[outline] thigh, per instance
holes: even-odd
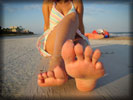
[[[77,15],[74,13],[72,13],[63,18],[61,22],[54,27],[53,32],[52,30],[47,39],[46,46],[46,51],[52,55],[53,53],[55,42],[59,41],[57,39],[57,37],[60,35],[64,35],[62,34],[66,35],[67,39],[74,39],[75,37],[76,31],[78,27],[78,23],[79,24]]]
[[[46,47],[45,48],[48,53],[52,55],[53,53],[54,46],[56,35],[56,34],[55,30],[54,30],[50,32],[46,41]]]

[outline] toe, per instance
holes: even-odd
[[[38,79],[43,79],[42,73],[41,73],[39,74],[38,75]]]
[[[100,57],[101,55],[101,51],[98,49],[96,49],[93,54],[92,59],[92,64],[96,64],[96,63]]]
[[[78,43],[77,45],[76,43],[76,46],[74,48],[76,55],[77,59],[79,60],[83,60],[83,49],[82,45]]]
[[[38,85],[42,87],[44,86],[44,82],[43,82],[40,80],[38,80]]]
[[[103,68],[103,64],[101,62],[97,62],[96,65],[96,70],[104,69]]]
[[[54,77],[54,72],[52,71],[48,71],[48,77]]]
[[[90,62],[91,60],[92,51],[93,51],[91,47],[89,46],[88,45],[85,49],[84,56],[85,54],[85,60]]]
[[[48,78],[47,72],[43,72],[45,73],[42,73],[43,78]]]
[[[75,59],[74,45],[72,41],[73,40],[67,40],[64,44],[62,48],[62,52],[61,53],[64,60],[66,64],[73,62]]]
[[[58,66],[56,66],[56,68],[54,70],[55,77],[59,79],[65,79],[67,77],[64,71]]]
[[[38,74],[38,82],[40,83],[44,83],[44,79],[42,75],[40,74]]]

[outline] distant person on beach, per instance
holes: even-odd
[[[104,74],[104,69],[102,63],[97,60],[101,57],[101,53],[99,49],[97,49],[93,52],[92,48],[89,46],[89,42],[87,38],[84,35],[83,14],[83,5],[82,0],[44,0],[42,7],[42,9],[44,17],[45,24],[44,25],[44,33],[38,40],[37,46],[39,50],[41,55],[45,57],[50,57],[51,59],[50,60],[49,69],[47,72],[43,72],[38,75],[38,85],[42,87],[59,86],[67,82],[69,76],[73,77],[75,80],[77,89],[81,91],[89,91],[93,90],[96,84],[97,80],[103,76]]]
[[[103,36],[104,34],[104,38],[109,38],[109,32],[105,30],[103,30],[104,32]]]

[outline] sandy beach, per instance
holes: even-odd
[[[2,95],[5,97],[9,96],[18,97],[29,97],[30,100],[34,100],[35,97],[48,98],[67,98],[71,97],[76,98],[74,97],[90,98],[97,97],[101,100],[105,100],[108,98],[112,100],[116,98],[127,97],[129,96],[130,88],[130,81],[132,65],[131,62],[131,49],[133,46],[133,39],[131,38],[125,37],[112,38],[108,39],[96,40],[90,40],[90,44],[93,49],[99,48],[101,50],[102,54],[100,61],[102,61],[104,65],[106,73],[104,77],[103,77],[98,81],[97,86],[92,92],[88,93],[84,93],[80,92],[76,89],[75,84],[73,79],[69,80],[65,85],[58,87],[52,87],[42,88],[38,87],[36,82],[37,76],[36,76],[40,69],[43,69],[47,71],[49,58],[42,58],[39,53],[36,47],[37,36],[27,37],[19,36],[21,37],[2,38],[0,41],[2,44],[2,48],[3,54],[2,58],[3,64],[1,64],[1,69],[2,81],[0,84],[2,87]],[[38,67],[40,63],[40,59],[41,61],[41,65],[42,65],[39,69]]]

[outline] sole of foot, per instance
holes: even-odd
[[[67,74],[74,78],[75,78],[76,86],[79,91],[88,92],[86,91],[91,91],[95,88],[97,80],[103,76],[104,76],[105,71],[104,70],[103,65],[102,63],[98,61],[101,55],[101,53],[99,49],[97,49],[93,52],[92,48],[90,46],[86,46],[85,51],[83,51],[83,48],[81,44],[76,44],[74,47],[74,44],[72,40],[67,40],[64,44],[62,50],[62,56],[64,60],[65,64],[65,66]]]

